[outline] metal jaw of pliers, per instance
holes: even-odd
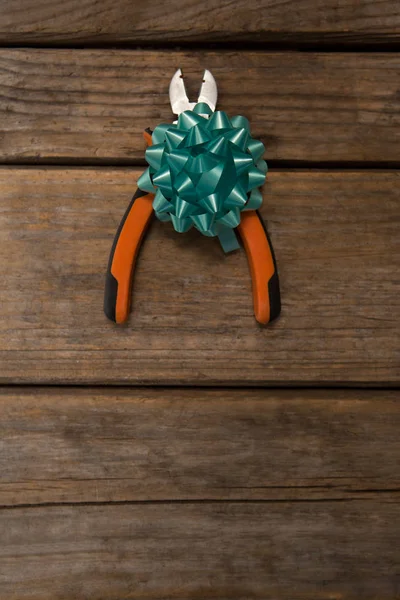
[[[138,189],[126,211],[117,231],[111,251],[107,270],[104,301],[104,310],[107,317],[117,323],[124,323],[128,318],[130,310],[131,289],[135,265],[141,244],[154,213],[153,208],[154,195]],[[248,259],[252,280],[254,311],[257,322],[267,324],[278,316],[281,308],[279,282],[275,258],[266,228],[258,211],[248,210],[241,213],[241,221],[237,228]],[[169,93],[173,115],[179,116],[182,112],[193,109],[196,104],[205,103],[213,113],[217,103],[217,85],[210,71],[205,70],[197,102],[190,102],[185,89],[182,71],[178,69],[170,82]],[[143,134],[148,145],[152,145],[152,131],[148,128]]]
[[[169,95],[173,114],[178,116],[183,112],[187,110],[192,110],[197,103],[204,103],[208,105],[213,113],[214,112],[217,104],[217,86],[214,78],[210,71],[205,70],[197,102],[190,102],[186,92],[183,76],[181,69],[178,69],[173,77],[172,77],[169,88]]]

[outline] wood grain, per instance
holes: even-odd
[[[196,97],[204,68],[211,69],[217,80],[219,92],[219,107],[231,114],[244,114],[251,120],[253,135],[266,143],[266,159],[306,161],[399,161],[400,133],[399,54],[390,53],[378,54],[331,54],[248,52],[201,52],[86,50],[2,50],[0,54],[0,161],[5,162],[58,162],[123,163],[136,164],[144,158],[143,128],[172,120],[168,94],[169,81],[176,68],[181,66],[188,78],[192,98]]]
[[[0,506],[58,503],[167,500],[318,500],[376,498],[376,491],[386,493],[400,488],[399,463],[400,391],[369,391],[253,390],[143,389],[129,390],[52,388],[24,389],[3,388],[0,392],[0,440]]]
[[[0,263],[2,316],[0,322],[0,382],[5,383],[197,384],[263,385],[330,384],[397,385],[400,379],[400,268],[399,175],[396,171],[326,172],[272,172],[265,187],[262,213],[267,220],[280,271],[283,310],[281,318],[269,328],[258,327],[253,315],[250,277],[244,251],[225,256],[216,241],[192,232],[183,236],[164,224],[155,221],[142,249],[134,284],[133,311],[129,324],[121,327],[107,321],[103,313],[103,288],[107,261],[115,231],[132,194],[139,171],[123,169],[4,168],[0,170]]]
[[[337,598],[341,600],[363,598],[367,600],[397,598],[399,590],[398,548],[400,505],[392,499],[382,499],[341,502],[199,503],[74,506],[23,508],[0,511],[1,546],[0,599],[47,600],[73,598],[114,599],[129,598],[157,600],[161,598],[187,600],[209,598],[221,600],[290,598],[294,600]]]
[[[349,42],[381,42],[398,40],[400,31],[400,9],[397,0],[360,0],[356,2],[350,0],[315,2],[311,0],[291,0],[287,1],[257,0],[207,0],[200,3],[193,0],[176,0],[147,2],[143,0],[104,0],[100,3],[95,0],[55,0],[50,3],[45,0],[12,0],[0,0],[0,42],[5,43],[25,43],[32,42],[73,44],[78,42],[93,43],[139,42],[146,43],[157,41],[171,43],[217,41],[280,41],[285,40],[308,43],[332,41]]]

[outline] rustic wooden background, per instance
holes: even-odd
[[[167,600],[347,600],[400,598],[400,14],[399,0],[152,0],[0,0],[0,386],[0,600]],[[144,167],[142,129],[171,119],[167,85],[176,68],[182,67],[194,92],[205,67],[218,79],[220,108],[250,117],[255,135],[264,141],[271,170],[265,187],[263,211],[277,255],[282,291],[282,316],[272,327],[260,328],[253,319],[250,278],[244,252],[224,257],[217,244],[195,233],[180,236],[154,222],[139,259],[130,323],[119,328],[106,321],[102,311],[104,275],[113,235]]]

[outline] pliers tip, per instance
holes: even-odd
[[[186,110],[191,110],[197,103],[204,102],[214,111],[217,103],[217,87],[215,79],[209,70],[204,70],[203,78],[197,102],[190,102],[186,92],[182,70],[178,68],[171,80],[169,88],[169,93],[172,111],[175,115],[178,115]]]

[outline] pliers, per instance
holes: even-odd
[[[137,189],[119,225],[111,250],[106,277],[104,304],[104,310],[107,317],[118,324],[124,323],[128,318],[130,310],[131,287],[137,257],[144,237],[153,215],[153,194]],[[252,279],[253,299],[255,318],[260,324],[266,324],[279,316],[281,307],[279,281],[275,258],[266,227],[258,211],[248,210],[241,213],[241,221],[237,229],[247,255]],[[203,80],[197,102],[189,102],[185,88],[182,72],[178,69],[171,81],[169,91],[172,112],[177,115],[186,110],[190,110],[198,103],[206,103],[214,112],[217,102],[217,87],[213,76],[207,69],[204,73]],[[152,130],[146,129],[144,133],[145,140],[148,145],[152,144]]]

